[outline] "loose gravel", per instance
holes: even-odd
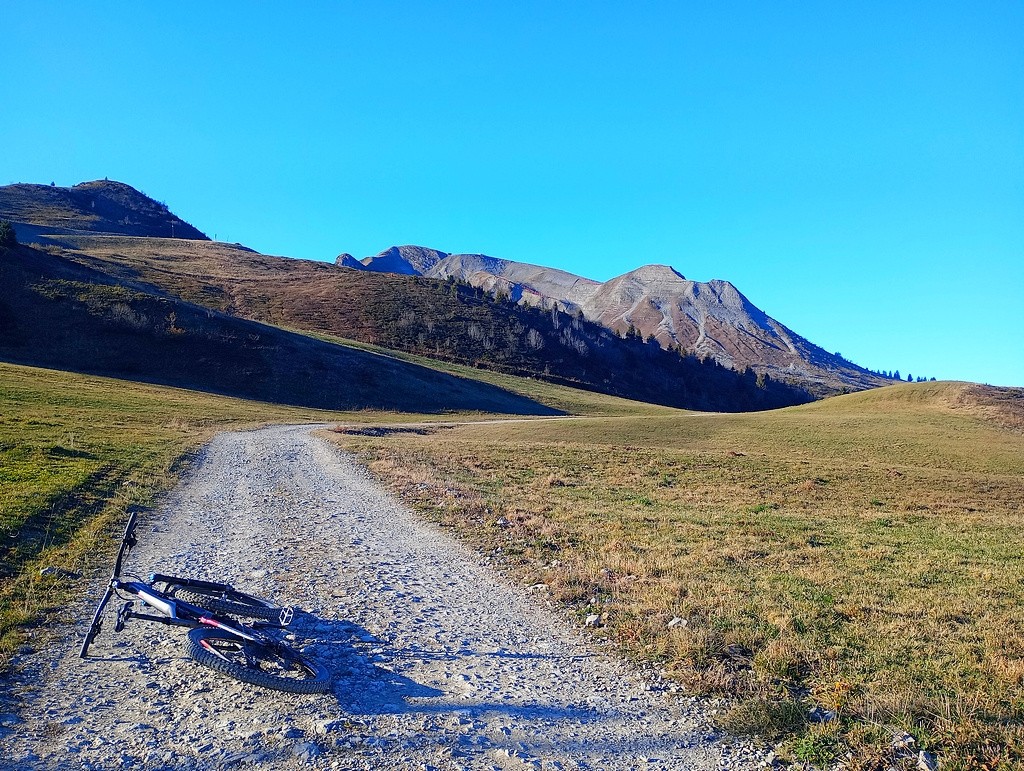
[[[746,769],[767,764],[760,751],[716,736],[708,715],[713,703],[686,698],[606,653],[563,616],[481,564],[479,557],[385,493],[355,461],[316,437],[307,425],[219,435],[201,454],[195,471],[155,510],[145,514],[137,530],[139,542],[124,571],[141,575],[159,572],[230,582],[243,590],[301,608],[292,627],[296,645],[332,668],[334,693],[320,696],[289,695],[244,685],[191,662],[184,654],[184,629],[134,620],[120,634],[113,631],[114,602],[108,607],[107,621],[87,660],[78,658],[79,643],[106,580],[105,566],[67,628],[43,649],[20,656],[0,698],[0,769],[438,769]]]

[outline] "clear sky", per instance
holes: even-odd
[[[646,263],[668,263],[692,280],[728,279],[764,311],[812,341],[870,368],[1004,385],[1024,385],[1024,1],[831,2],[550,2],[294,2],[58,3],[1,1],[0,69],[5,75],[0,120],[0,181],[70,184],[103,177],[128,182],[209,234],[269,253],[330,261],[342,251],[361,257],[406,242],[548,265],[604,280]]]

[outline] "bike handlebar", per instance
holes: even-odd
[[[137,542],[135,535],[135,529],[138,511],[134,509],[130,511],[129,517],[115,563],[114,571],[112,577],[115,579],[120,576],[123,559],[128,556]]]

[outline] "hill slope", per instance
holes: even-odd
[[[31,184],[17,184],[0,187],[0,210],[2,217],[16,223],[19,239],[23,242],[32,240],[40,233],[102,232],[128,235],[209,240],[207,236],[169,211],[167,207],[124,183],[106,180],[99,180],[68,187],[62,187]]]
[[[814,385],[819,396],[835,391],[844,385],[777,367],[776,379],[745,371],[742,361],[732,373],[695,348],[689,357],[650,334],[647,344],[633,329],[623,337],[593,303],[594,298],[614,294],[609,287],[558,271],[476,255],[453,255],[421,247],[396,247],[361,262],[342,254],[335,266],[258,255],[242,247],[213,244],[196,230],[194,239],[166,238],[187,226],[164,207],[125,184],[103,181],[64,188],[20,184],[0,189],[0,217],[14,220],[19,234],[119,280],[144,281],[171,296],[253,320],[357,339],[412,353],[585,387],[614,395],[673,406],[730,411],[780,407],[805,401],[810,397],[801,385],[779,383],[778,371]]]
[[[125,280],[145,280],[167,293],[221,311],[282,326],[327,333],[439,359],[533,377],[633,399],[686,408],[727,411],[771,408],[804,402],[810,398],[803,390],[749,373],[742,375],[715,364],[667,351],[636,338],[623,339],[599,325],[558,311],[548,311],[501,301],[472,286],[409,275],[341,269],[330,264],[268,256],[222,244],[192,241],[75,235],[50,239],[67,257]]]
[[[1024,432],[1024,388],[999,387],[963,382],[940,381],[923,383],[905,384],[837,397],[826,404],[807,405],[801,408],[805,412],[827,411],[831,413],[852,413],[857,412],[883,414],[929,413],[972,417],[978,420],[1015,432]]]
[[[416,411],[474,410],[549,415],[555,411],[531,400],[496,387],[372,353],[325,342],[239,318],[156,293],[143,284],[119,279],[45,251],[22,246],[0,253],[0,358],[11,362],[158,383],[280,403],[331,409],[392,409]]]

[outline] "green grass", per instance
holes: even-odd
[[[336,435],[402,494],[529,584],[543,583],[571,614],[601,613],[598,630],[628,654],[655,662],[692,692],[729,694],[737,705],[722,719],[727,728],[777,741],[793,760],[823,764],[851,752],[850,767],[878,768],[894,762],[888,740],[895,729],[910,731],[951,769],[1012,768],[1024,757],[1024,641],[1021,513],[1024,499],[1024,435],[1020,431],[1020,395],[953,384],[905,385],[770,413],[713,415],[682,412],[451,365],[445,371],[476,377],[587,417],[479,424],[484,414],[460,416],[471,423],[443,430],[380,436]],[[146,504],[175,481],[193,450],[220,430],[277,422],[333,421],[348,425],[436,421],[438,417],[391,413],[331,413],[252,402],[169,388],[0,364],[0,654],[5,660],[46,610],[78,585],[67,576],[92,570],[129,504]],[[833,723],[807,724],[806,711],[812,704],[838,713]],[[61,567],[66,573],[40,575],[43,566]]]
[[[1015,414],[969,394],[972,387],[953,384],[909,384],[775,412],[740,415],[671,415],[468,426],[424,436],[341,439],[410,500],[504,564],[525,583],[541,583],[572,612],[607,614],[601,631],[630,654],[657,662],[693,692],[727,693],[739,706],[723,720],[733,730],[790,736],[785,748],[792,759],[823,763],[850,750],[854,767],[873,768],[893,762],[889,742],[896,727],[910,732],[942,758],[943,768],[1011,768],[1024,761],[1024,587],[1022,517],[1024,513],[1024,434],[1006,428]],[[838,713],[839,721],[822,727],[793,719],[815,704]]]
[[[70,583],[63,575],[40,576],[39,568],[53,565],[75,575],[94,565],[94,550],[101,535],[122,522],[127,505],[149,503],[155,494],[172,485],[183,467],[183,457],[221,430],[278,422],[336,421],[356,417],[363,413],[334,413],[227,398],[196,392],[0,363],[0,662],[23,640],[23,632]],[[377,414],[373,419],[398,420],[398,414]]]
[[[276,422],[372,422],[437,421],[439,416],[391,412],[329,412],[249,401],[198,392],[0,363],[0,664],[24,638],[24,633],[73,583],[68,577],[93,567],[98,539],[117,528],[128,505],[150,503],[155,495],[171,486],[187,464],[187,455],[219,431]],[[620,415],[633,410],[665,415],[675,411],[573,389],[436,362],[400,353],[396,358],[502,386],[560,409]],[[445,419],[480,420],[494,417],[483,413],[452,413]],[[40,567],[59,567],[65,572],[41,577]],[[385,349],[360,344],[366,350],[388,355]]]

